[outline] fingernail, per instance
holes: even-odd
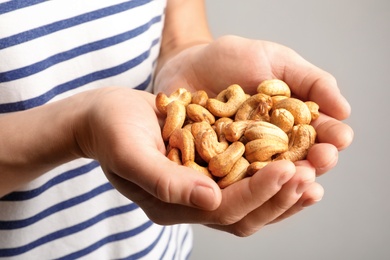
[[[208,187],[199,185],[200,186],[197,186],[192,190],[190,200],[193,205],[200,208],[205,209],[213,209],[215,198],[214,200],[215,196],[213,189]]]

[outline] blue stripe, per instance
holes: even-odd
[[[111,209],[101,213],[90,219],[80,223],[52,233],[44,236],[28,244],[19,247],[13,248],[0,248],[0,256],[7,257],[19,255],[27,252],[42,245],[64,237],[69,236],[73,234],[86,229],[92,226],[105,219],[118,215],[123,214],[139,208],[135,203],[131,203],[131,204]]]
[[[166,245],[166,246],[160,258],[158,259],[164,259],[165,256],[169,248],[171,240],[172,240],[173,231],[174,227],[172,226],[171,225],[169,237],[167,242]],[[177,250],[177,249],[176,247],[175,254]],[[173,256],[172,259],[175,259]]]
[[[186,233],[184,237],[183,238],[181,245],[181,248],[183,248],[183,246],[187,239],[189,235],[189,228],[188,228]],[[191,255],[192,251],[191,249],[186,256],[185,259],[189,259]]]
[[[44,70],[59,63],[69,60],[78,56],[114,45],[131,39],[141,34],[149,29],[152,25],[161,21],[161,15],[153,18],[147,23],[129,31],[119,34],[109,38],[83,45],[65,52],[59,53],[41,61],[35,63],[31,65],[10,71],[0,73],[0,82],[7,82],[29,76]]]
[[[38,188],[26,191],[14,192],[1,198],[0,197],[0,201],[19,201],[28,200],[38,196],[47,190],[56,185],[68,180],[84,174],[89,172],[94,169],[100,166],[97,161],[93,161],[90,163],[82,166],[65,172],[53,178]]]
[[[0,221],[0,230],[9,230],[21,228],[31,225],[51,215],[79,204],[84,202],[105,192],[114,189],[110,183],[106,183],[86,193],[64,201],[54,205],[31,217],[26,219],[9,221]]]
[[[141,233],[153,225],[152,221],[149,220],[142,225],[134,229],[128,231],[122,232],[108,236],[107,237],[100,240],[86,248],[67,255],[58,259],[70,260],[71,259],[77,259],[86,255],[92,252],[109,243],[129,238]],[[165,228],[165,226],[160,233],[159,237],[152,243],[155,245],[159,239],[160,239]],[[136,259],[140,257],[142,256],[137,257],[135,258],[127,258],[130,259]],[[140,254],[143,255],[143,253]]]
[[[64,83],[57,86],[43,94],[37,97],[22,101],[11,103],[0,104],[0,113],[5,113],[19,111],[39,106],[44,104],[56,96],[65,92],[82,86],[89,83],[99,80],[107,78],[118,75],[131,69],[142,63],[144,61],[150,56],[151,48],[159,42],[159,39],[157,39],[152,42],[151,46],[148,50],[131,60],[117,66],[110,68],[94,72]],[[151,79],[151,75],[149,75],[145,82],[141,83],[136,89],[144,89],[149,83]]]
[[[145,256],[153,250],[157,244],[161,239],[162,236],[165,231],[166,227],[164,226],[156,239],[147,247],[141,251],[126,257],[121,259],[122,260],[130,260],[139,259]],[[171,228],[172,230],[172,227]]]
[[[42,3],[40,2],[45,2],[48,0],[11,0],[0,4],[0,15],[5,13],[13,11],[37,4]]]
[[[61,30],[75,26],[98,19],[118,13],[123,12],[128,10],[148,3],[153,0],[132,0],[134,1],[129,1],[108,7],[103,8],[98,10],[86,13],[70,18],[55,22],[39,27],[10,36],[0,39],[0,50],[38,38]]]

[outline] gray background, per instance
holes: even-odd
[[[210,26],[215,37],[227,34],[234,34],[246,37],[274,41],[291,47],[311,62],[333,74],[337,79],[342,92],[350,102],[352,109],[352,115],[346,122],[353,127],[355,134],[354,143],[346,150],[341,152],[339,162],[335,169],[318,179],[325,189],[325,196],[321,202],[278,224],[267,226],[249,238],[238,238],[226,233],[218,232],[202,226],[194,226],[195,241],[192,259],[341,259],[345,260],[370,259],[390,259],[390,226],[389,222],[390,204],[390,182],[389,157],[390,137],[388,120],[390,112],[388,99],[390,95],[390,0],[332,0],[322,1],[302,0],[298,1],[284,0],[267,1],[207,0],[207,4]]]

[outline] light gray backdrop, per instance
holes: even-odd
[[[339,162],[336,168],[317,180],[325,187],[325,196],[320,203],[279,224],[268,226],[249,238],[238,238],[226,233],[217,232],[202,226],[195,226],[195,247],[191,259],[269,259],[352,260],[380,260],[390,259],[390,156],[390,133],[389,129],[390,113],[390,27],[390,0],[330,0],[324,1],[300,0],[296,1],[286,0],[263,1],[259,0],[207,0],[209,19],[213,34],[217,37],[226,34],[234,34],[251,38],[270,40],[286,45],[294,49],[311,62],[333,74],[337,79],[342,92],[352,104],[352,115],[346,122],[352,126],[355,132],[354,143],[346,150],[341,152]]]

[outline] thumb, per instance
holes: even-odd
[[[134,183],[148,193],[161,201],[168,203],[177,204],[208,210],[214,210],[220,205],[222,197],[220,188],[212,179],[188,167],[183,166],[171,161],[157,150],[147,152],[148,157],[143,157],[127,162],[113,174],[119,175],[122,181]],[[127,190],[125,196],[134,199],[135,194],[131,194],[132,190]],[[119,185],[124,189],[123,183]],[[117,183],[119,178],[114,178]]]

